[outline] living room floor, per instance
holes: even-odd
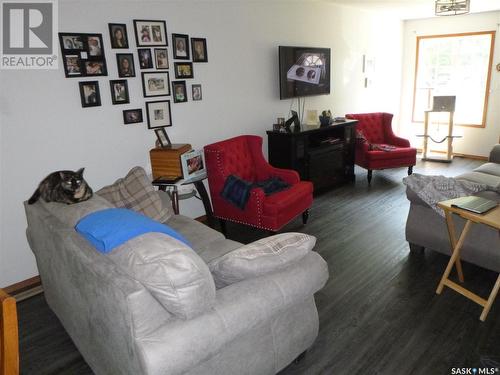
[[[439,297],[434,292],[448,260],[446,256],[430,251],[420,254],[410,254],[404,232],[409,205],[401,179],[406,176],[406,168],[374,172],[371,187],[366,182],[366,170],[356,169],[357,182],[319,195],[315,199],[308,224],[304,227],[299,219],[288,225],[283,231],[302,231],[318,238],[316,249],[329,264],[330,279],[322,290],[316,294],[320,323],[319,336],[302,361],[287,367],[279,374],[450,374],[453,367],[475,367],[500,368],[500,318],[500,300],[496,301],[485,323],[479,321],[481,307],[447,288]],[[42,294],[18,303],[21,367],[22,374],[93,374],[45,302]],[[453,176],[472,169],[483,162],[459,158],[455,158],[452,164],[419,161],[414,169],[415,173]],[[464,273],[467,286],[480,295],[487,296],[496,278],[495,273],[464,263]],[[261,231],[228,223],[229,238],[246,243],[268,235]]]

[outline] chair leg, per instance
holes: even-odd
[[[222,219],[219,219],[219,222],[222,234],[225,236],[227,236],[226,221]]]
[[[302,220],[304,225],[308,223],[307,222],[309,217],[309,209],[305,210],[302,214]]]
[[[413,172],[413,166],[409,166],[408,169],[408,175],[411,175]]]
[[[372,170],[368,170],[367,176],[368,182],[368,184],[371,184],[372,176],[372,172],[373,172]]]

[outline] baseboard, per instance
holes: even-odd
[[[42,288],[40,276],[35,276],[28,279],[11,285],[4,288],[3,289],[5,292],[16,299],[16,301],[20,301],[33,296],[39,294],[43,292],[43,288]]]
[[[470,154],[456,153],[454,151],[453,156],[461,157],[469,159],[478,160],[488,161],[488,157],[486,156],[472,155]],[[446,151],[436,150],[430,150],[430,152],[435,153],[446,154]],[[422,153],[422,149],[418,148],[417,147],[417,152],[420,153]]]

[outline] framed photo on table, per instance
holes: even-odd
[[[161,128],[154,129],[155,132],[158,139],[159,144],[160,142],[161,147],[166,147],[171,146],[171,142],[164,128],[163,127]]]
[[[134,28],[136,39],[137,45],[138,47],[161,46],[168,46],[166,23],[162,20],[134,20]]]
[[[144,97],[169,96],[170,94],[170,89],[169,72],[143,72],[142,77],[143,89]]]
[[[170,107],[170,100],[163,100],[165,101],[160,101],[146,102],[146,110],[148,122],[148,128],[152,129],[172,126],[171,112]]]

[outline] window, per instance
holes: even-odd
[[[424,111],[429,109],[432,104],[432,97],[436,95],[456,95],[456,105],[454,123],[458,125],[485,127],[487,104],[492,62],[495,31],[445,35],[423,36],[417,38],[417,54],[413,109],[413,122],[424,122]]]

